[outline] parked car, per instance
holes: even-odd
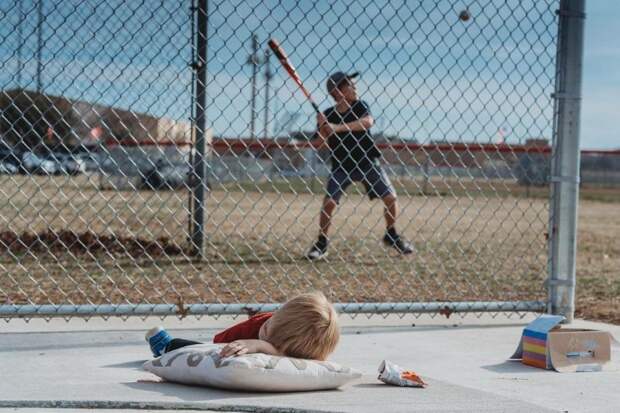
[[[12,175],[17,174],[19,170],[17,166],[9,162],[5,161],[0,161],[0,174],[5,174]]]
[[[533,153],[524,153],[519,156],[519,161],[516,166],[515,175],[517,178],[519,184],[525,186],[545,186],[549,184],[550,170],[550,157],[543,154]]]
[[[82,165],[83,172],[92,172],[101,170],[101,165],[100,156],[96,153],[80,153],[75,155],[76,159],[80,161]]]
[[[80,174],[85,172],[85,167],[83,161],[72,154],[60,153],[51,153],[44,158],[55,163],[57,169],[55,174],[62,174],[75,175]]]
[[[171,164],[170,162],[161,159],[159,159],[151,170],[144,174],[143,179],[143,187],[154,190],[168,190],[181,189],[188,186],[190,169],[188,164],[180,163]]]
[[[58,173],[59,169],[57,163],[51,160],[42,157],[32,152],[28,151],[22,154],[22,164],[25,170],[29,173],[44,175],[53,175]]]
[[[0,164],[4,165],[2,173],[18,173],[21,166],[21,158],[20,154],[10,149],[2,149],[0,152]],[[17,172],[11,172],[14,168]]]

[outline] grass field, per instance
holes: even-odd
[[[32,303],[215,302],[279,302],[294,293],[313,288],[323,290],[335,301],[533,300],[546,298],[544,283],[547,269],[546,232],[548,215],[545,189],[525,188],[499,181],[485,183],[440,179],[428,183],[396,181],[402,210],[398,228],[416,245],[416,253],[410,258],[397,257],[379,244],[384,228],[381,203],[368,201],[354,189],[343,200],[334,219],[330,257],[325,262],[310,263],[300,258],[315,238],[322,182],[302,181],[214,186],[206,202],[206,259],[200,262],[187,255],[187,192],[99,191],[97,177],[48,177],[0,176],[0,190],[4,199],[0,206],[0,268],[6,276],[0,277],[0,303]],[[620,273],[620,222],[620,195],[617,190],[583,189],[580,210],[577,295],[579,316],[620,322]]]

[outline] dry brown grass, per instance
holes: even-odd
[[[396,257],[379,245],[384,228],[381,203],[368,201],[353,190],[343,201],[336,214],[329,260],[312,264],[300,258],[315,237],[321,198],[305,183],[295,182],[278,186],[278,193],[269,185],[216,188],[209,194],[206,206],[206,260],[198,261],[181,253],[169,256],[120,248],[107,253],[105,249],[87,250],[66,248],[61,254],[56,244],[49,252],[39,247],[34,254],[25,249],[11,248],[0,253],[0,268],[6,276],[0,277],[0,302],[32,303],[177,302],[278,302],[293,294],[306,289],[322,289],[335,301],[545,300],[547,203],[542,189],[526,193],[499,183],[485,188],[442,181],[435,184],[435,196],[420,194],[418,183],[398,183],[402,209],[399,227],[418,249],[412,258]],[[149,240],[187,249],[187,192],[133,192],[99,191],[97,178],[0,176],[0,230],[37,234],[52,231],[70,231],[77,234],[92,233],[130,239]],[[620,321],[617,296],[620,291],[619,204],[585,201],[581,203],[578,264],[578,311],[581,316]]]
[[[577,263],[577,285],[576,290],[577,316],[585,318],[611,322],[620,325],[620,203],[605,203],[589,201],[581,201],[579,208],[579,221]]]

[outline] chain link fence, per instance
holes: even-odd
[[[620,150],[611,150],[603,151],[587,150],[581,152],[580,179],[582,186],[587,186],[597,188],[620,188]]]
[[[545,310],[547,301],[549,184],[553,131],[559,1],[389,1],[299,2],[211,0],[109,1],[15,0],[0,3],[0,133],[2,157],[0,169],[0,317],[242,313],[270,309],[293,294],[310,289],[321,290],[345,312],[383,313],[522,312]],[[316,239],[332,152],[315,142],[316,116],[313,109],[267,49],[267,39],[277,38],[322,110],[334,104],[324,88],[327,77],[336,71],[361,72],[356,89],[375,120],[370,132],[381,155],[382,166],[395,189],[400,209],[395,228],[414,245],[415,253],[403,256],[381,244],[385,229],[382,201],[369,201],[361,184],[350,187],[337,206],[330,231],[329,258],[314,262],[303,258]]]

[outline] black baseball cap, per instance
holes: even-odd
[[[346,80],[352,79],[359,76],[359,72],[356,72],[348,74],[339,71],[332,74],[327,80],[326,85],[328,93],[330,93],[342,83]]]

